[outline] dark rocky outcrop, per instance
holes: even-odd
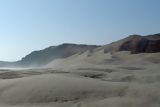
[[[130,52],[134,54],[137,53],[151,53],[160,52],[160,34],[159,36],[157,35],[151,35],[153,36],[149,35],[151,36],[135,36],[130,39],[131,40],[126,41],[123,43],[122,44],[119,49],[119,51],[132,51]],[[154,37],[155,36],[157,37]]]
[[[141,53],[153,53],[160,52],[160,34],[156,34],[154,35],[143,36],[137,35],[132,35],[126,38],[110,44],[108,45],[106,45],[105,50],[105,52],[114,51],[131,51],[132,54]]]

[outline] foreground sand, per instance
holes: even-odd
[[[113,53],[103,54],[100,52],[90,55],[90,53],[85,53],[81,55],[76,55],[71,57],[67,59],[60,59],[51,63],[46,67],[42,69],[15,70],[1,70],[0,75],[0,107],[160,107],[160,73],[159,69],[160,69],[159,57],[160,53],[154,54],[143,54],[131,55],[127,52]]]

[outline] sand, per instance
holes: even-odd
[[[83,53],[74,55],[65,59],[59,59],[55,60],[42,68],[35,69],[13,70],[0,70],[0,107],[159,107],[160,105],[160,90],[159,92],[160,84],[160,53],[154,53],[130,54],[130,52],[122,52],[108,53],[104,54],[104,50],[100,49],[93,52],[88,51]]]

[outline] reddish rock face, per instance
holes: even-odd
[[[148,52],[152,53],[153,52],[160,52],[160,40],[150,40],[148,43],[148,44],[145,51]]]
[[[141,36],[135,36],[129,37],[128,41],[126,41],[123,43],[121,45],[119,49],[119,51],[132,51],[130,52],[134,54],[139,53],[151,53],[160,52],[160,36],[158,33],[157,35]]]
[[[143,53],[153,53],[160,52],[160,34],[157,34],[153,35],[144,36],[136,35],[132,35],[126,38],[113,43],[107,46],[106,44],[105,51],[103,52],[118,51],[131,51],[132,54]]]
[[[119,51],[132,51],[130,52],[134,54],[139,53],[151,53],[160,52],[160,40],[149,40],[145,38],[141,38],[141,39],[137,41],[133,41],[135,40],[128,41],[124,43],[120,46]]]

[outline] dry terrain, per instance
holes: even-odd
[[[103,48],[99,48],[93,51],[88,51],[70,56],[71,57],[57,59],[53,61],[47,65],[41,68],[23,69],[15,70],[17,69],[0,69],[0,107],[160,107],[160,90],[159,92],[160,85],[160,53],[149,53],[131,54],[127,51],[117,52],[112,52],[104,53]]]

